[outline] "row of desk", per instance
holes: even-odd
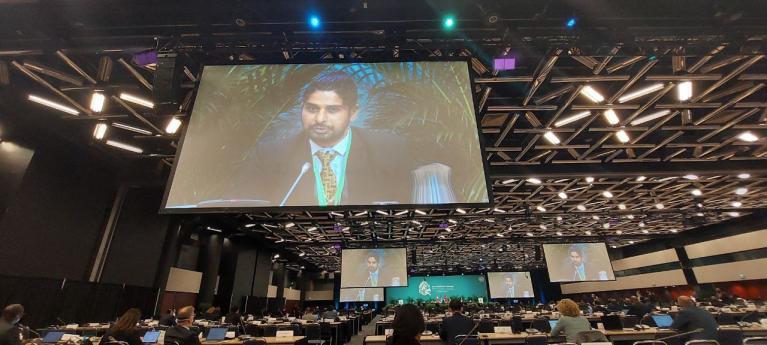
[[[628,329],[620,330],[601,330],[609,340],[613,342],[620,341],[629,341],[650,340],[668,336],[675,334],[674,330],[668,330],[652,328],[641,330]],[[483,345],[520,344],[524,344],[527,337],[531,335],[539,335],[544,333],[529,334],[525,332],[519,333],[479,333],[478,337]],[[754,326],[745,328],[731,327],[720,327],[720,332],[743,332],[744,336],[750,337],[763,336],[767,336],[767,328]],[[382,335],[371,335],[364,338],[364,345],[385,345],[386,340],[386,336]],[[421,336],[420,342],[425,345],[435,345],[443,343],[438,335]],[[549,337],[549,342],[556,343],[564,342],[564,337],[560,336]]]

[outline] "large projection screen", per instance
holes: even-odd
[[[476,118],[471,82],[467,61],[430,61],[423,62],[210,66],[204,67],[191,114],[166,191],[164,210],[170,212],[240,211],[244,208],[375,206],[488,204],[490,199]]]
[[[376,248],[372,249],[344,249],[342,252],[341,275],[341,288],[384,287],[407,286],[407,273],[406,252],[406,248]]]
[[[531,278],[529,272],[488,272],[488,283],[490,294],[490,298],[534,298],[534,292]]]
[[[603,281],[611,280],[615,280],[611,262],[608,255],[605,243],[566,243],[564,244],[543,244],[544,253],[548,272],[551,282]]]
[[[339,302],[380,302],[384,301],[384,288],[348,288],[344,289],[340,289],[340,295]]]

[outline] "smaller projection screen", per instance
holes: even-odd
[[[384,288],[346,288],[344,289],[340,289],[340,302],[379,302],[384,301]]]
[[[570,243],[568,244],[544,244],[543,246],[548,272],[551,282],[605,281],[610,280],[615,280],[613,269],[607,251],[605,243]]]
[[[488,282],[491,298],[534,298],[534,292],[529,272],[488,272]]]
[[[487,289],[485,275],[457,275],[455,276],[412,276],[408,278],[408,286],[400,288],[390,288],[386,289],[386,296],[388,304],[397,304],[400,300],[404,303],[413,303],[419,301],[430,301],[440,303],[447,303],[451,300],[455,299],[459,299],[465,302],[472,301],[477,302],[481,298],[487,302]]]
[[[346,249],[342,251],[341,276],[341,288],[382,287],[388,287],[407,286],[406,248],[374,248],[372,249]]]

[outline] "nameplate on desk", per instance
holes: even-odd
[[[391,329],[385,329],[384,334],[386,336],[391,336],[393,335],[393,331],[395,330]]]
[[[236,333],[233,331],[227,331],[225,335],[225,338],[228,339],[234,339],[236,337]]]
[[[511,334],[512,332],[512,330],[510,326],[498,326],[494,327],[494,333],[498,333]]]
[[[277,331],[276,333],[276,337],[290,337],[294,336],[294,332],[291,330],[287,331]]]

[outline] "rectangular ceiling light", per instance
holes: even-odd
[[[79,115],[79,111],[75,109],[40,97],[33,95],[28,95],[28,100],[63,112],[73,115]]]
[[[587,85],[581,89],[580,93],[590,99],[592,102],[597,103],[604,101],[604,98],[600,93],[590,86]]]
[[[558,121],[554,123],[555,128],[556,127],[560,127],[582,119],[587,117],[592,114],[591,113],[590,111],[585,111],[577,113],[576,113]]]
[[[615,133],[615,134],[619,141],[623,143],[626,143],[630,141],[630,139],[627,133],[623,130],[620,130]]]
[[[560,144],[561,141],[559,139],[554,133],[550,131],[546,131],[544,135],[544,136],[551,144],[556,145]]]
[[[103,111],[104,106],[106,98],[103,93],[97,92],[93,92],[90,104],[90,109],[94,112],[99,113]]]
[[[182,123],[178,118],[175,117],[171,119],[166,127],[165,131],[169,134],[173,134],[177,132],[180,127]]]
[[[664,83],[657,83],[630,93],[625,94],[618,99],[619,103],[624,103],[632,100],[660,90],[664,88]]]
[[[632,127],[633,126],[640,125],[645,123],[662,117],[667,115],[672,111],[668,110],[663,110],[653,113],[647,115],[636,119],[631,122]]]
[[[689,100],[692,96],[692,82],[690,81],[686,81],[677,85],[677,89],[678,93],[677,95],[679,101],[684,101]]]
[[[107,124],[103,123],[99,123],[94,127],[93,137],[98,140],[102,140],[105,136],[108,128]]]
[[[619,123],[620,121],[619,117],[617,115],[613,109],[609,109],[605,111],[604,110],[603,115],[604,117],[610,125],[615,125]]]
[[[154,106],[153,102],[147,100],[142,98],[138,97],[125,93],[121,93],[119,96],[120,99],[139,105],[149,108],[153,108]]]
[[[112,125],[114,127],[138,133],[147,135],[151,135],[152,133],[151,131],[140,128],[125,124],[121,123],[114,122]]]
[[[107,140],[105,144],[118,148],[136,153],[143,153],[143,149],[134,146],[119,142],[111,140]]]

